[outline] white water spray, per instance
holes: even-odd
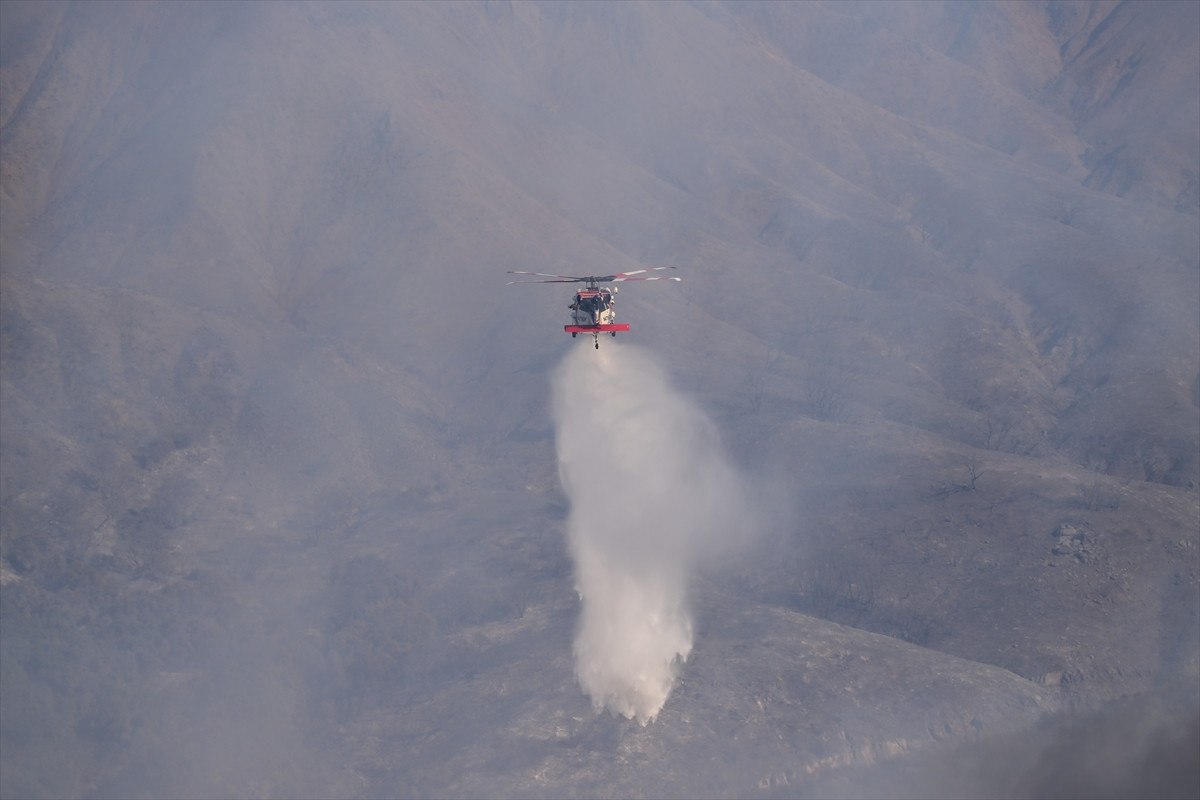
[[[715,427],[696,405],[673,389],[651,357],[635,347],[610,345],[598,351],[578,347],[566,357],[553,379],[557,450],[562,484],[570,502],[568,532],[583,609],[574,648],[577,678],[595,707],[647,723],[657,715],[672,690],[679,667],[691,653],[694,632],[687,600],[687,583],[698,560],[712,554],[735,538],[746,511],[740,480],[724,458]]]

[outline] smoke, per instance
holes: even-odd
[[[564,361],[553,378],[556,439],[561,481],[571,505],[567,528],[583,610],[574,647],[577,679],[597,710],[605,709],[646,724],[657,715],[671,692],[680,665],[687,660],[693,646],[693,626],[687,598],[689,578],[698,564],[732,546],[747,530],[747,506],[741,480],[724,456],[717,430],[697,406],[672,388],[652,358],[640,349],[614,343],[602,349],[576,348]]]

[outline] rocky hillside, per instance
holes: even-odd
[[[0,4],[0,689],[0,794],[7,796],[805,796],[878,792],[878,769],[925,770],[939,754],[968,742],[983,759],[1048,713],[1122,711],[1200,678],[1200,5],[1101,1],[1045,3],[632,3]],[[743,471],[772,490],[771,531],[696,583],[697,646],[660,718],[647,727],[593,713],[571,672],[576,610],[549,408],[549,376],[573,341],[560,332],[570,295],[560,287],[504,287],[505,270],[598,274],[660,264],[677,265],[685,282],[625,287],[618,313],[634,330],[606,347],[644,347],[714,419]]]

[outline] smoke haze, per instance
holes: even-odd
[[[1169,675],[1200,688],[1200,98],[1200,3],[967,3],[573,2],[47,3],[0,0],[0,797],[828,797],[827,784],[897,794],[884,762],[903,764],[914,795],[1015,795],[1026,786],[1066,786],[1118,747],[1027,730],[1056,708],[1088,711],[1160,690],[1189,715],[1200,703],[1160,689]],[[547,287],[504,288],[507,270],[596,274],[676,264],[684,282],[630,287],[617,304],[634,333],[601,344],[563,335],[568,292]],[[986,738],[970,770],[933,752]],[[1131,727],[1129,754],[1156,753],[1156,738]],[[550,387],[561,366],[558,439]]]
[[[637,348],[613,345],[597,350],[578,348],[567,356],[554,378],[554,407],[560,479],[572,505],[567,526],[583,610],[574,647],[577,678],[597,710],[605,709],[646,724],[657,715],[671,692],[679,665],[688,658],[694,640],[686,588],[694,565],[734,541],[745,520],[743,493],[738,476],[724,457],[715,427],[697,406],[673,388],[653,358]]]

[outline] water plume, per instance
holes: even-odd
[[[611,343],[598,351],[580,346],[567,356],[553,378],[556,441],[561,481],[570,502],[568,533],[582,608],[574,649],[577,679],[595,706],[646,724],[658,714],[673,688],[679,666],[688,659],[693,643],[693,626],[687,599],[688,582],[696,565],[736,539],[744,526],[746,507],[740,479],[723,454],[717,429],[694,403],[674,389],[652,357],[636,347]]]

